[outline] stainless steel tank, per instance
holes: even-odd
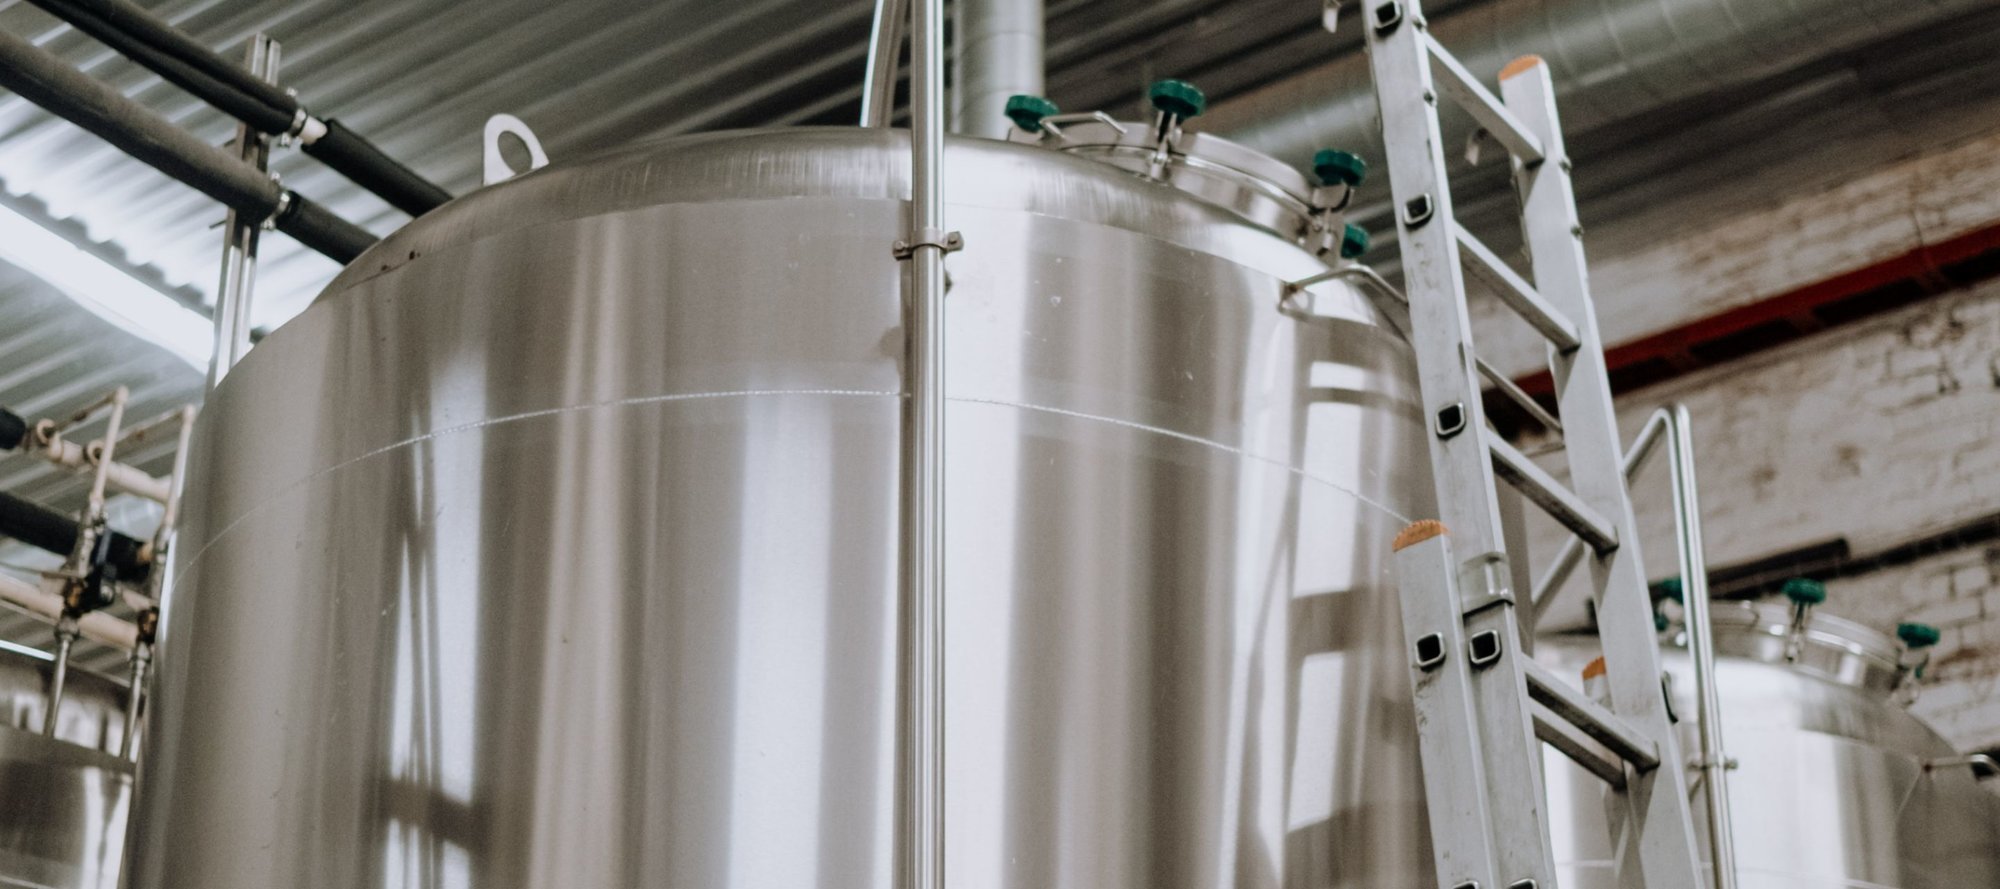
[[[234,371],[203,412],[132,865],[139,889],[375,889],[379,887],[879,887],[891,885],[896,694],[894,659],[901,270],[889,247],[905,229],[909,150],[901,132],[819,129],[681,137],[549,169],[465,197],[381,242]],[[949,220],[967,246],[950,256],[947,679],[948,856],[953,887],[1382,887],[1425,882],[1431,869],[1387,544],[1432,498],[1409,352],[1361,295],[1336,282],[1281,306],[1281,282],[1325,270],[1294,238],[1183,191],[1083,157],[1002,142],[954,141],[947,147]]]
[[[71,666],[54,737],[43,736],[52,663],[47,657],[9,647],[0,649],[0,786],[0,886],[40,889],[113,889],[118,885],[132,788],[132,765],[114,754],[124,727],[124,685],[108,678]]]
[[[1716,683],[1727,755],[1738,763],[1727,779],[1739,885],[1745,889],[1953,889],[2000,886],[2000,796],[1979,786],[1971,769],[1963,763],[1943,765],[1956,755],[1950,744],[1893,699],[1901,676],[1899,643],[1864,627],[1824,614],[1808,619],[1797,661],[1785,659],[1791,614],[1781,606],[1716,603],[1713,619],[1717,655]],[[1601,781],[1551,750],[1546,758],[1553,839],[1565,889],[1616,889]],[[1686,655],[1664,657],[1681,726],[1681,750],[1696,751],[1693,680]],[[1578,669],[1596,653],[1571,643],[1543,644],[1536,656]]]

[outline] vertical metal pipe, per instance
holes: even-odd
[[[897,79],[896,73],[906,24],[909,18],[908,0],[877,0],[862,94],[861,127],[885,127],[889,125],[893,110]]]
[[[76,635],[74,618],[66,615],[59,619],[56,631],[56,649],[54,655],[48,705],[42,733],[44,737],[54,737],[58,726],[58,718],[64,695],[70,652]]]
[[[1571,534],[1531,592],[1528,609],[1531,622],[1537,621],[1556,592],[1583,560],[1585,543]],[[1666,412],[1662,410],[1649,419],[1625,454],[1621,468],[1628,485],[1650,458],[1667,426]]]
[[[147,594],[152,603],[152,613],[139,615],[139,631],[131,655],[131,671],[127,694],[124,725],[118,756],[129,759],[136,750],[136,737],[155,635],[164,610],[171,564],[169,557],[177,529],[178,514],[184,490],[195,409],[190,405],[180,408],[176,451],[168,482],[168,492],[159,526],[152,541],[154,567],[148,577]],[[270,59],[275,64],[275,50]]]
[[[227,212],[221,272],[214,312],[214,348],[207,387],[212,391],[250,348],[251,305],[261,220],[247,220],[233,208]],[[253,35],[246,51],[246,65],[252,75],[267,82],[275,82],[280,49],[279,44],[263,33]],[[268,169],[269,138],[245,122],[236,127],[235,148],[240,158],[260,171]]]
[[[908,393],[903,426],[901,591],[903,675],[902,830],[897,832],[905,845],[900,861],[907,889],[943,889],[945,872],[944,777],[944,701],[945,365],[945,249],[943,180],[944,140],[942,0],[914,0],[912,23],[912,92],[910,232],[905,242],[908,267],[905,374]]]
[[[118,748],[117,757],[128,760],[136,749],[135,738],[139,723],[139,714],[150,661],[150,645],[142,640],[135,646],[131,656],[123,729]]]
[[[1715,686],[1714,652],[1703,540],[1689,416],[1686,406],[1675,404],[1660,411],[1670,428],[1669,445],[1679,559],[1697,704],[1700,757],[1698,767],[1702,775],[1714,878],[1713,889],[1735,889],[1737,884],[1727,781],[1728,766],[1723,748],[1720,705]]]
[[[1019,94],[1040,95],[1045,91],[1044,60],[1044,6],[1042,0],[959,0],[956,34],[957,77],[952,98],[951,131],[993,139],[1006,139],[1012,123],[1003,114],[1009,97]]]

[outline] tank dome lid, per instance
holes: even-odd
[[[1784,654],[1794,612],[1789,602],[1717,602],[1711,614],[1717,653],[1787,666],[1845,684],[1884,691],[1893,690],[1900,675],[1901,645],[1890,636],[1849,620],[1818,612],[1807,615],[1802,649],[1797,661],[1788,661]]]

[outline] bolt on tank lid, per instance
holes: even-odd
[[[1008,100],[1005,113],[1017,126],[1008,138],[1105,162],[1194,195],[1289,238],[1352,259],[1366,249],[1366,235],[1337,217],[1366,175],[1367,165],[1357,154],[1332,148],[1316,154],[1310,175],[1268,155],[1210,133],[1185,131],[1183,125],[1206,110],[1206,95],[1191,82],[1164,79],[1152,85],[1146,96],[1157,114],[1153,122],[1121,121],[1104,112],[1056,113],[1056,104],[1040,96],[1017,95]]]

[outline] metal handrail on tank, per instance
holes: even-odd
[[[1668,443],[1680,572],[1683,584],[1689,649],[1695,684],[1699,751],[1693,763],[1702,776],[1715,889],[1735,889],[1737,883],[1727,781],[1730,762],[1723,750],[1719,696],[1715,688],[1714,644],[1689,413],[1684,405],[1676,403],[1659,409],[1647,421],[1624,458],[1622,469],[1628,482],[1644,466],[1662,439]],[[1528,607],[1531,622],[1536,620],[1583,557],[1584,543],[1572,535],[1532,592]]]

